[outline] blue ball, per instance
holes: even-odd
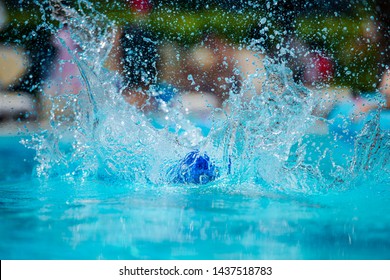
[[[173,166],[168,170],[168,177],[172,183],[197,184],[205,184],[214,180],[218,177],[218,170],[214,164],[211,161],[209,157],[206,153],[202,153],[197,150],[194,150],[189,153],[181,160]]]

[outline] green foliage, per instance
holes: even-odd
[[[283,22],[281,18],[266,15],[265,9],[248,7],[244,9],[226,10],[216,5],[201,5],[196,1],[191,3],[201,8],[195,9],[176,8],[171,5],[156,5],[149,16],[141,16],[131,11],[125,1],[108,1],[100,0],[94,1],[94,8],[103,13],[111,20],[120,26],[135,22],[142,23],[156,33],[161,40],[172,41],[185,46],[197,43],[206,33],[215,33],[226,38],[235,43],[242,43],[252,36],[252,31],[259,28],[259,23],[266,18],[266,23],[261,28],[265,26],[269,29],[264,36],[265,43],[274,48],[286,35],[282,33]],[[351,88],[364,91],[372,91],[375,87],[378,79],[377,74],[378,63],[380,54],[378,44],[372,31],[374,20],[369,17],[373,12],[368,9],[357,9],[356,15],[348,17],[334,16],[303,15],[297,18],[294,25],[295,35],[303,41],[315,48],[326,51],[336,62],[336,74],[334,83],[351,87]],[[29,34],[20,34],[19,30],[33,30],[42,24],[42,17],[33,4],[24,9],[9,9],[11,21],[6,34],[3,32],[1,40],[4,41],[7,36],[15,38]],[[73,1],[73,5],[77,8],[77,1]],[[294,30],[288,30],[290,35]],[[51,23],[57,24],[51,19]]]
[[[320,49],[326,50],[334,59],[336,63],[336,76],[334,82],[337,84],[348,86],[354,89],[364,91],[373,91],[378,80],[377,73],[378,64],[380,57],[379,44],[377,41],[377,36],[374,21],[369,18],[362,19],[358,18],[320,17],[311,18],[307,17],[298,19],[296,23],[297,36],[306,43],[313,45]]]

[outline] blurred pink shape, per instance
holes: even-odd
[[[73,61],[73,57],[70,53],[70,51],[76,54],[79,48],[77,44],[72,40],[70,33],[67,27],[63,27],[65,28],[60,29],[57,35],[54,39],[53,44],[57,49],[58,54],[57,59],[54,70],[51,77],[51,85],[49,90],[51,94],[78,94],[82,88],[81,76],[79,70],[77,66]],[[62,45],[65,44],[66,46]]]

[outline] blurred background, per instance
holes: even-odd
[[[106,67],[121,74],[126,88],[123,92],[125,99],[146,112],[156,108],[152,97],[139,92],[150,90],[150,85],[163,92],[159,98],[165,101],[171,100],[177,93],[188,93],[185,100],[196,110],[210,103],[214,107],[222,107],[230,92],[237,93],[242,89],[244,81],[250,77],[254,79],[254,94],[260,93],[264,75],[263,59],[266,55],[278,62],[285,62],[293,71],[295,81],[315,90],[326,100],[315,114],[326,118],[337,102],[344,99],[357,100],[360,96],[389,95],[386,85],[386,70],[389,65],[389,1],[355,1],[317,0],[313,1],[213,0],[90,0],[96,10],[101,12],[114,22],[119,31],[112,51],[106,63]],[[65,25],[54,35],[45,23],[59,24],[42,14],[43,4],[37,5],[40,1],[0,0],[0,133],[9,133],[17,128],[43,123],[48,114],[42,95],[77,94],[82,87],[77,68],[72,62],[70,56],[56,38],[61,37],[70,49],[77,50],[78,46],[72,41]],[[78,1],[61,1],[66,5],[77,8]],[[202,99],[197,98],[201,92]]]

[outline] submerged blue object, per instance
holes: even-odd
[[[172,183],[197,184],[205,184],[214,180],[218,177],[218,170],[214,164],[211,161],[209,157],[206,153],[202,153],[197,150],[194,150],[189,153],[181,160],[173,166],[168,170],[168,177]]]

